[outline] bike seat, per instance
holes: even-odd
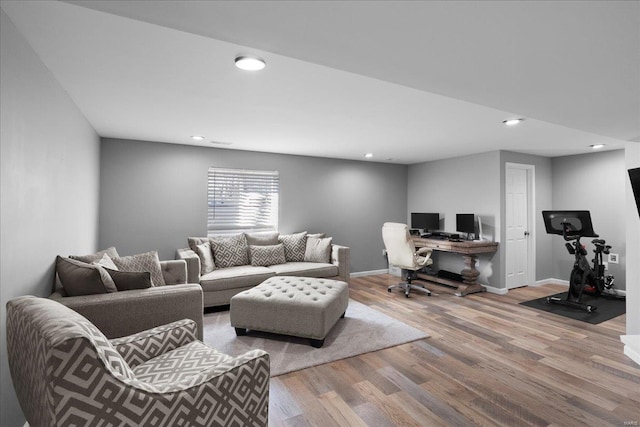
[[[596,239],[592,240],[592,243],[598,245],[603,245],[605,244],[605,240],[601,239]]]

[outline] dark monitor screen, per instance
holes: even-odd
[[[432,231],[439,230],[439,213],[411,213],[411,228],[418,229],[422,229]]]
[[[545,227],[548,234],[565,235],[568,237],[574,236],[591,237],[599,237],[593,229],[590,212],[585,210],[578,211],[542,211]]]
[[[456,214],[456,231],[466,233],[475,233],[475,214]]]

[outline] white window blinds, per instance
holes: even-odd
[[[279,175],[277,171],[256,171],[248,170],[209,168],[208,173],[208,236],[244,232],[277,231],[278,227],[279,186]]]

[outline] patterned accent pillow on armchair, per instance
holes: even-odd
[[[129,256],[112,258],[113,263],[117,266],[118,270],[126,272],[150,272],[153,286],[163,286],[166,284],[162,272],[158,255],[156,251],[150,251],[150,252]]]

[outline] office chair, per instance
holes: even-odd
[[[395,288],[399,288],[403,289],[406,297],[408,298],[411,290],[417,290],[431,296],[431,292],[422,285],[416,285],[411,282],[417,277],[417,271],[424,267],[432,264],[431,256],[432,250],[428,248],[421,248],[417,252],[413,241],[410,236],[408,225],[399,223],[386,222],[382,228],[382,233],[383,239],[386,249],[389,265],[397,266],[406,272],[406,282],[402,282],[396,285],[389,286],[388,292],[390,292]]]

